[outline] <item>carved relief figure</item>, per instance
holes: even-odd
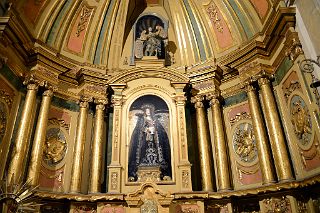
[[[233,138],[234,149],[236,153],[241,159],[242,160],[246,162],[251,162],[256,158],[257,154],[257,153],[254,136],[253,133],[252,125],[248,123],[241,123],[236,129]]]
[[[291,101],[291,120],[294,127],[294,130],[296,135],[302,144],[305,145],[309,142],[310,138],[311,130],[311,125],[310,116],[304,102],[301,97],[297,96],[293,96],[292,100]]]
[[[147,167],[159,167],[161,172],[160,177],[163,180],[167,180],[171,179],[171,155],[169,141],[167,133],[163,125],[168,125],[163,116],[162,117],[163,111],[168,111],[165,103],[158,104],[164,101],[154,96],[144,96],[138,99],[131,109],[131,111],[136,111],[135,116],[137,121],[131,136],[128,167],[129,177],[129,181],[137,181],[137,172],[140,167],[146,168]],[[155,105],[160,106],[165,106],[166,108],[155,108]],[[139,109],[133,110],[140,103]]]

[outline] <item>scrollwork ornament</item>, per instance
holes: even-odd
[[[257,151],[255,137],[253,131],[252,125],[249,123],[240,123],[235,129],[233,136],[233,147],[235,152],[241,160],[241,161],[248,162],[253,162],[257,157]]]

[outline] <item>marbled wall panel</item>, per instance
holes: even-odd
[[[42,161],[42,165],[40,173],[39,181],[40,187],[47,190],[58,191],[65,191],[64,187],[65,173],[65,169],[66,159],[70,141],[70,128],[72,116],[69,113],[69,112],[61,108],[51,107],[49,111],[48,123],[46,136],[46,140],[44,146]]]
[[[257,12],[260,18],[263,20],[266,16],[268,12],[269,8],[269,4],[268,0],[250,0],[252,4]]]
[[[90,24],[90,22],[94,12],[94,9],[89,7],[85,5],[83,5],[79,10],[77,14],[78,14],[72,25],[71,30],[69,33],[69,38],[67,44],[67,49],[77,54],[81,54],[83,49],[83,48],[86,38],[88,27]]]
[[[40,187],[47,190],[62,191],[63,191],[63,181],[64,171],[64,167],[61,168],[57,170],[50,170],[42,166],[40,171],[39,186]]]
[[[216,38],[218,45],[220,50],[224,50],[232,46],[233,44],[233,37],[232,37],[230,29],[223,15],[219,9],[213,1],[208,5],[204,7],[208,16],[213,26],[213,28]]]

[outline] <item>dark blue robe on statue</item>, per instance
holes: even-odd
[[[171,163],[171,157],[169,140],[166,131],[157,119],[154,120],[150,117],[148,118],[142,114],[139,114],[138,120],[135,128],[132,134],[130,144],[128,170],[128,176],[130,181],[137,181],[137,171],[139,166],[144,167],[160,167],[161,176],[160,174],[161,181],[164,177],[168,178],[168,177],[172,178]]]

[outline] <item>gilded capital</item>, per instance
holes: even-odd
[[[124,101],[122,96],[112,96],[111,102],[113,105],[114,106],[122,106],[122,105]]]
[[[177,95],[173,97],[177,105],[185,105],[185,103],[187,99],[184,95]]]
[[[269,84],[270,80],[266,77],[262,77],[258,79],[258,82],[259,86],[264,85],[265,85]]]
[[[96,105],[96,110],[103,110],[105,109],[105,105],[108,103],[107,99],[101,98],[97,98],[99,99],[95,99],[94,102]]]
[[[191,98],[191,104],[192,102],[195,106],[195,108],[202,108],[204,107],[203,103],[204,97],[203,95],[197,95]]]
[[[211,106],[216,104],[220,104],[220,102],[221,96],[220,91],[215,91],[217,92],[210,93],[206,95],[206,98],[209,102]]]
[[[39,85],[35,83],[30,83],[27,85],[27,89],[30,90],[37,90],[39,87]]]
[[[80,101],[79,99],[79,104],[80,108],[88,108],[89,104],[89,102],[92,102],[92,97],[85,96],[81,96]]]
[[[43,96],[45,96],[52,97],[53,95],[53,90],[49,89],[47,90],[45,90],[43,94]]]

